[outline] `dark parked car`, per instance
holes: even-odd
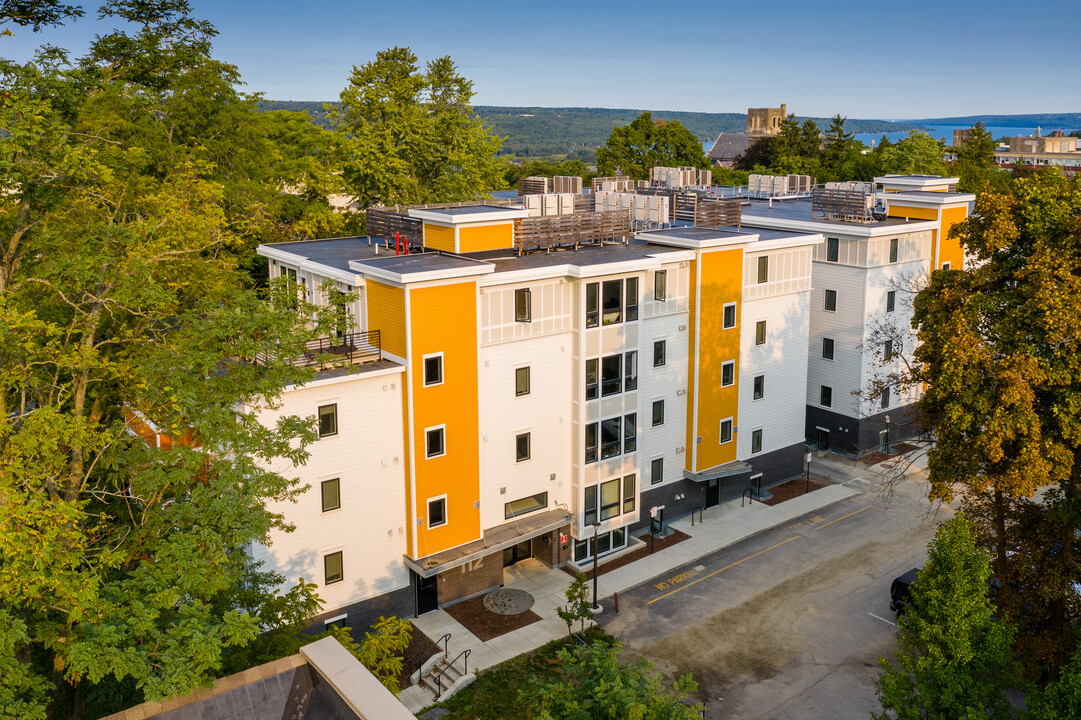
[[[918,568],[914,568],[897,577],[892,583],[890,590],[890,608],[899,616],[903,614],[908,604],[912,585],[916,583]]]

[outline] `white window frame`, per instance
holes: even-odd
[[[446,425],[442,424],[436,426],[426,427],[424,431],[425,453],[426,459],[432,459],[446,456],[447,452],[446,431],[445,433]],[[428,454],[429,445],[428,444],[428,434],[435,431],[441,431],[442,435],[442,452],[435,455]]]
[[[756,319],[755,326],[754,347],[760,347],[768,344],[768,318],[764,318],[762,319]],[[758,340],[758,328],[760,324],[763,330],[761,343]]]
[[[757,454],[761,452],[764,446],[764,432],[762,427],[752,429],[750,437],[751,437],[751,441],[750,450],[751,454]],[[754,450],[754,441],[755,433],[758,433],[759,441],[759,450]]]
[[[434,496],[426,500],[425,507],[426,514],[425,518],[425,522],[427,529],[432,529],[445,526],[449,523],[449,504],[447,501],[448,495],[444,493],[438,496]],[[436,525],[430,524],[430,506],[432,502],[438,502],[443,501],[444,518],[442,522]]]
[[[721,379],[721,387],[729,387],[735,384],[736,380],[735,363],[734,359],[722,362]],[[727,365],[732,365],[732,380],[726,384],[724,381],[724,370]]]
[[[323,587],[327,587],[333,585],[344,582],[345,579],[344,546],[338,546],[332,549],[323,551],[321,554],[323,561]],[[341,554],[341,578],[328,582],[326,576],[326,558],[335,554]]]
[[[520,430],[515,432],[515,460],[516,464],[527,462],[532,459],[532,440],[531,436],[532,432],[531,429]],[[523,435],[527,437],[528,450],[525,458],[518,459],[518,445],[517,447],[518,438]]]
[[[752,402],[757,402],[765,399],[765,380],[764,373],[757,375],[752,378]],[[762,382],[761,381],[762,391],[760,397],[755,397],[755,384],[760,377]]]
[[[436,387],[445,383],[445,365],[443,357],[445,353],[441,352],[422,355],[422,379],[423,387]],[[439,358],[439,374],[440,378],[438,382],[429,383],[427,379],[426,364],[428,359]]]
[[[832,408],[832,392],[833,388],[832,386],[820,385],[820,389],[819,406],[826,408]],[[823,397],[823,390],[829,390],[829,404],[822,403]]]
[[[729,444],[735,439],[735,431],[734,418],[730,416],[730,417],[719,420],[718,433],[719,445]],[[731,427],[728,440],[722,440],[723,434],[722,430],[724,425],[727,422]]]
[[[664,462],[665,458],[664,455],[660,455],[650,458],[650,476],[649,481],[650,487],[664,483]],[[661,463],[661,479],[655,482],[653,475],[654,464],[659,460]]]
[[[736,301],[723,304],[722,309],[722,329],[730,329],[738,327],[738,309]],[[732,307],[734,310],[733,314],[734,318],[734,321],[732,325],[725,325],[724,322],[726,311],[728,307]]]

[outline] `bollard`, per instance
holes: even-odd
[[[618,593],[613,593],[615,614],[619,614]]]

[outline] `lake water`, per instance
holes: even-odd
[[[1001,127],[991,126],[986,128],[996,140],[1004,136],[1029,136],[1035,133],[1037,127]],[[971,127],[970,125],[929,125],[927,132],[933,137],[944,140],[950,146],[953,141],[953,130],[958,129],[965,129]],[[856,139],[870,147],[873,142],[876,146],[884,133],[863,133],[854,135]],[[1062,130],[1068,133],[1076,128],[1068,128],[1046,127],[1040,126],[1042,135],[1047,135],[1054,130]],[[906,136],[908,132],[891,132],[885,134],[893,143]],[[702,143],[707,154],[712,147],[713,141]]]

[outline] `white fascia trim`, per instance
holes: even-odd
[[[939,186],[945,184],[956,184],[960,181],[960,177],[935,177],[919,178],[908,175],[886,175],[873,178],[874,184],[900,186],[909,186],[921,188]]]
[[[505,208],[493,209],[495,206],[489,206],[472,213],[463,213],[449,214],[427,209],[408,209],[408,216],[438,225],[446,226],[491,223],[529,217],[529,212],[524,208]]]
[[[891,205],[897,205],[928,208],[937,208],[945,206],[963,206],[975,201],[975,194],[937,193],[933,194],[945,196],[941,198],[932,198],[925,195],[918,197],[913,197],[906,192],[886,193],[884,203],[887,208]]]
[[[665,269],[665,265],[694,260],[697,255],[692,251],[648,255],[643,258],[605,264],[581,266],[572,264],[565,264],[519,270],[501,271],[478,281],[478,285],[485,287],[532,281],[551,280],[566,278],[586,278],[634,272],[641,272]]]
[[[334,278],[355,286],[362,284],[358,274],[346,271],[313,261],[304,256],[286,252],[265,245],[261,245],[256,248],[259,255],[296,266],[298,270],[302,270],[315,273],[327,277]]]
[[[696,240],[674,236],[665,235],[662,231],[648,231],[648,234],[636,233],[635,238],[642,241],[652,243],[695,250],[746,244],[758,241],[758,234],[753,232],[749,233],[725,231],[726,236],[702,240]]]
[[[444,280],[490,274],[494,272],[495,268],[493,264],[474,260],[475,267],[447,269],[443,270],[412,272],[403,274],[366,265],[359,261],[350,261],[350,267],[365,277],[369,277],[384,281],[389,281],[401,286],[410,283],[440,280]]]
[[[825,235],[816,232],[783,238],[778,238],[770,240],[761,240],[746,248],[747,254],[752,254],[763,251],[818,245],[825,243]]]
[[[888,236],[904,233],[938,229],[939,225],[938,221],[912,221],[885,226],[863,227],[826,221],[815,221],[793,220],[761,216],[743,215],[743,223],[765,228],[787,230],[796,230],[808,233],[849,236],[858,238]]]
[[[297,391],[317,387],[328,386],[343,383],[404,373],[406,368],[402,365],[368,372],[321,378],[317,378],[304,384],[296,385],[289,385],[283,388],[283,394],[292,391]]]

